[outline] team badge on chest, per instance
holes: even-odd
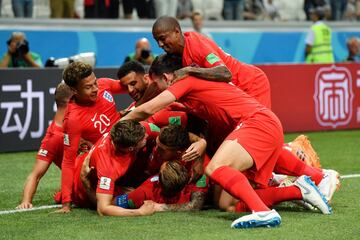
[[[110,92],[104,91],[103,98],[110,102],[113,102],[113,96],[109,93]]]

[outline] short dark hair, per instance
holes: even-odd
[[[72,90],[71,89],[65,82],[62,82],[58,84],[55,91],[55,101],[58,108],[65,107],[66,107],[69,100],[73,94]]]
[[[92,66],[86,63],[80,62],[73,62],[66,67],[63,72],[63,79],[67,85],[71,87],[75,87],[79,84],[81,80],[91,75],[93,71]]]
[[[160,76],[164,73],[171,73],[181,68],[182,68],[182,58],[179,56],[171,54],[163,54],[156,57],[150,67],[149,72],[150,76],[154,75],[159,76]]]
[[[187,170],[185,166],[183,166],[180,162],[176,161],[167,161],[169,162],[164,162],[165,166],[161,168],[159,175],[159,181],[162,188],[161,194],[166,197],[172,197],[179,193],[186,185],[189,181],[190,177]]]
[[[115,146],[118,147],[124,148],[136,146],[138,142],[144,138],[145,134],[145,128],[138,122],[134,120],[121,120],[123,121],[119,121],[111,128],[110,132],[111,138]]]
[[[187,130],[180,125],[176,125],[172,124],[162,128],[159,135],[159,139],[161,143],[169,147],[176,148],[180,150],[184,150],[188,148],[191,144],[189,136]]]
[[[162,29],[163,31],[174,30],[177,28],[181,31],[181,28],[179,23],[177,19],[173,17],[167,16],[162,16],[158,18],[157,19],[153,25],[152,29],[153,33],[155,29]]]
[[[138,74],[145,74],[145,69],[143,65],[140,62],[136,61],[131,61],[124,63],[118,70],[117,75],[118,79],[120,79],[124,77],[130,73],[130,72],[134,72]]]

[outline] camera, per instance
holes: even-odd
[[[141,51],[141,58],[146,59],[150,56],[150,51],[151,50],[143,49]]]
[[[16,50],[15,55],[20,56],[27,54],[29,51],[29,46],[28,41],[24,40],[19,42],[16,45]]]

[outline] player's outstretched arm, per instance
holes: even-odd
[[[39,182],[43,176],[46,172],[50,165],[51,164],[47,162],[42,160],[37,159],[33,167],[32,171],[28,176],[25,182],[24,187],[23,195],[21,203],[15,208],[20,209],[24,209],[31,208],[33,207],[32,202],[33,196],[35,195],[37,188]]]
[[[99,215],[104,216],[141,216],[152,215],[155,211],[155,206],[154,202],[150,201],[144,201],[144,204],[138,209],[126,209],[118,206],[112,205],[112,201],[113,199],[112,195],[108,194],[104,194],[98,193],[96,194],[97,200],[97,210]]]
[[[176,101],[175,97],[172,93],[167,90],[165,90],[160,94],[156,97],[149,101],[141,105],[122,118],[120,119],[123,120],[134,120],[141,121],[146,119],[151,116],[155,113],[171,104],[172,103]]]
[[[202,192],[194,192],[191,194],[191,198],[190,202],[182,204],[156,204],[156,211],[192,211],[201,210],[205,201],[206,193]]]
[[[220,82],[230,82],[232,78],[232,74],[228,68],[224,65],[220,65],[213,67],[209,68],[191,67],[185,67],[175,71],[174,74],[174,78],[171,82],[171,84],[175,83],[175,82],[184,78],[187,76],[192,76],[200,78],[206,80]]]

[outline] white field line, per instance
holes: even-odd
[[[20,209],[8,210],[0,211],[0,215],[12,214],[14,213],[25,212],[41,210],[45,209],[58,208],[62,206],[61,204],[56,204],[58,205],[47,205],[36,207],[34,207],[30,209]],[[351,174],[347,175],[343,175],[339,177],[342,179],[353,178],[359,178],[360,176],[360,174]]]
[[[22,212],[26,212],[39,210],[55,208],[58,208],[62,206],[61,204],[56,204],[58,205],[47,205],[36,207],[35,207],[28,209],[20,209],[8,210],[0,211],[0,215],[10,214],[15,213]]]
[[[341,175],[340,177],[341,179],[352,178],[356,178],[360,177],[360,174],[351,174],[347,175]]]

